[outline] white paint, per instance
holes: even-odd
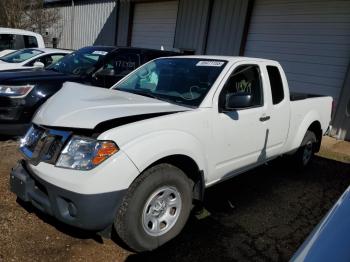
[[[34,56],[29,59],[19,63],[8,63],[0,60],[0,71],[8,70],[25,69],[31,69],[36,68],[36,66],[30,64],[35,61],[48,55],[65,55],[70,53],[73,51],[66,50],[47,48],[28,48],[31,49],[38,50],[43,52]]]
[[[0,35],[4,34],[8,35],[16,35],[31,36],[35,37],[38,45],[37,47],[40,48],[44,48],[45,46],[43,38],[40,34],[29,31],[19,29],[7,28],[0,27]],[[0,57],[15,51],[16,50],[7,50],[9,49],[0,51]]]
[[[80,193],[100,193],[128,188],[137,176],[154,162],[171,155],[184,155],[193,159],[204,173],[206,186],[215,184],[299,147],[307,129],[315,121],[319,121],[324,132],[326,131],[330,121],[332,97],[314,98],[290,102],[288,84],[284,74],[282,74],[285,97],[279,105],[272,105],[270,86],[265,65],[275,65],[283,72],[278,62],[268,60],[240,57],[192,56],[202,59],[227,60],[227,64],[200,106],[195,109],[186,108],[149,98],[113,90],[105,90],[67,82],[64,88],[42,107],[33,120],[34,124],[83,128],[91,128],[101,121],[144,113],[183,111],[179,113],[171,114],[132,123],[113,128],[99,135],[98,139],[114,141],[122,150],[92,171],[79,171],[57,168],[52,165],[42,164],[32,168],[35,173],[39,173],[41,178],[60,187]],[[231,73],[239,66],[246,64],[254,64],[260,67],[264,96],[264,106],[237,111],[235,116],[219,112],[218,99],[220,93]],[[264,122],[258,121],[261,116],[271,116],[270,120]]]

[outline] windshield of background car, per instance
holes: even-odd
[[[227,61],[222,60],[187,58],[165,58],[155,60],[142,66],[128,75],[124,80],[112,87],[114,89],[138,94],[155,98],[177,104],[180,104],[194,107],[198,107],[203,100],[210,89],[227,63]]]
[[[1,60],[8,63],[20,63],[30,59],[38,55],[43,53],[42,51],[34,49],[21,49],[23,50],[16,51],[0,58],[0,60]]]
[[[77,75],[85,75],[90,73],[95,70],[95,65],[106,56],[108,52],[103,50],[89,49],[82,49],[67,55],[57,62],[50,65],[47,69],[59,72],[66,74]]]

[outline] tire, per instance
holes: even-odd
[[[295,162],[297,169],[302,169],[308,166],[311,162],[313,158],[315,151],[317,141],[316,136],[313,131],[307,131],[302,141],[301,145],[295,154],[294,157]]]
[[[122,241],[133,251],[140,252],[153,250],[157,248],[175,237],[180,233],[187,221],[192,207],[192,191],[193,183],[185,174],[181,169],[169,164],[159,164],[146,170],[131,184],[126,195],[123,200],[122,204],[117,213],[114,225],[117,234]]]

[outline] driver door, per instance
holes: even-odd
[[[267,120],[266,115],[267,108],[264,97],[264,89],[259,65],[244,64],[237,67],[231,74],[218,97],[218,110],[214,125],[214,136],[216,149],[215,160],[215,180],[220,180],[231,176],[252,166],[265,161],[266,157],[266,145],[269,133],[266,123]],[[225,108],[226,99],[231,95],[239,94],[240,93],[245,93],[250,95],[252,99],[249,106],[241,108]]]

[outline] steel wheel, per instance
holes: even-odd
[[[164,186],[154,192],[147,200],[143,210],[142,217],[142,224],[144,229],[146,233],[152,236],[160,236],[164,234],[170,230],[176,223],[178,219],[181,212],[182,202],[180,194],[176,188],[168,186]]]
[[[311,158],[313,153],[313,145],[312,141],[308,141],[305,145],[304,148],[302,160],[303,160],[303,164],[306,165],[307,165]]]

